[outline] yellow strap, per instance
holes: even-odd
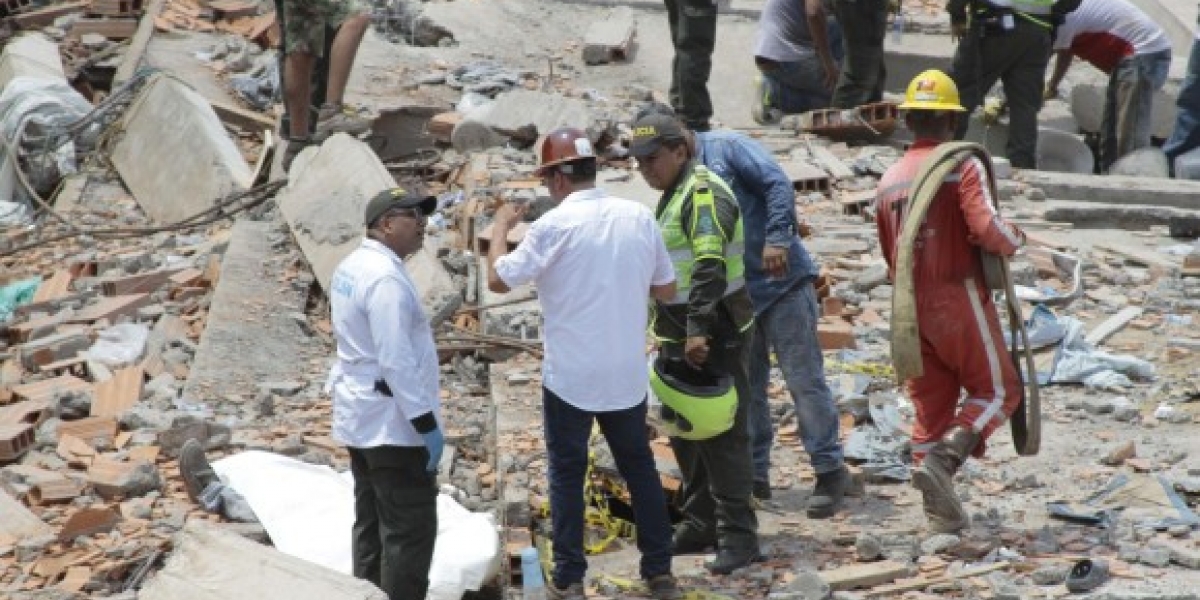
[[[605,573],[597,574],[597,579],[607,583],[615,587],[624,594],[634,593],[633,594],[649,595],[649,590],[644,582],[613,576]],[[732,597],[705,590],[690,590],[683,593],[684,600],[736,600]]]

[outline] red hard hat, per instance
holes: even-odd
[[[547,168],[570,162],[589,159],[594,160],[596,156],[589,138],[583,131],[574,128],[564,127],[551,132],[543,139],[540,150],[540,159],[538,168],[535,173],[538,176],[542,176]]]

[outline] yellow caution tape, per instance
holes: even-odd
[[[894,378],[894,369],[892,365],[887,363],[859,362],[850,363],[834,360],[825,361],[826,370],[842,373],[868,375],[873,377],[890,378]]]
[[[614,482],[595,473],[595,452],[589,452],[587,469],[585,473],[584,491],[585,503],[585,523],[604,532],[599,540],[584,544],[584,549],[587,554],[601,554],[619,537],[636,539],[636,528],[633,523],[613,516],[609,509],[607,497],[604,492],[604,486],[599,484],[607,484],[610,489],[615,486]],[[540,514],[543,518],[551,518],[548,499],[542,503]],[[594,425],[589,442],[589,448],[599,437],[599,428]],[[541,553],[544,561],[548,561],[550,547]]]

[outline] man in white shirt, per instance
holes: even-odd
[[[1168,75],[1172,55],[1170,41],[1163,29],[1142,11],[1125,0],[1084,0],[1077,9],[1067,15],[1064,22],[1057,30],[1053,45],[1056,56],[1055,68],[1046,86],[1045,96],[1049,98],[1058,96],[1058,88],[1072,61],[1072,56],[1078,56],[1109,75],[1100,134],[1100,167],[1105,172],[1123,155],[1151,144],[1153,93],[1164,85]]]
[[[545,322],[543,378],[544,427],[549,466],[550,504],[553,524],[554,574],[547,587],[551,598],[584,599],[583,582],[587,566],[583,545],[585,505],[583,491],[592,425],[597,421],[631,494],[639,549],[642,553],[640,573],[655,598],[664,600],[682,597],[671,571],[671,528],[664,494],[646,433],[648,372],[645,353],[648,297],[671,298],[675,293],[675,275],[663,241],[649,208],[634,202],[609,196],[595,187],[596,157],[585,133],[565,127],[549,134],[542,145],[538,173],[558,205],[533,223],[515,252],[507,255],[504,243],[492,244],[489,254],[488,288],[501,293],[532,281],[536,284]],[[525,214],[526,208],[505,204],[495,214],[493,239],[502,241]]]
[[[422,247],[427,216],[436,209],[436,199],[412,190],[397,188],[383,191],[370,200],[365,211],[366,239],[338,265],[331,279],[331,317],[338,353],[326,386],[333,399],[332,438],[348,447],[355,484],[355,521],[352,534],[353,575],[376,584],[394,600],[424,599],[437,532],[436,473],[444,443],[440,422],[438,363],[431,327],[419,301],[419,295],[401,260]]]

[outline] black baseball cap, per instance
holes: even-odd
[[[651,113],[638,118],[632,125],[632,138],[629,153],[635,157],[643,157],[654,153],[666,142],[686,139],[684,131],[681,125],[675,117],[659,113]]]
[[[394,208],[419,208],[424,215],[431,215],[437,209],[437,198],[416,187],[394,187],[382,191],[377,194],[367,203],[365,211],[365,223],[368,228],[385,213]]]

